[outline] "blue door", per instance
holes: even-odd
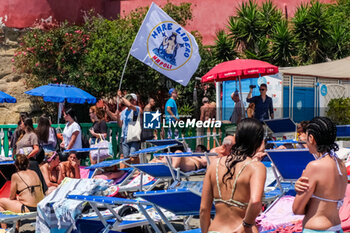
[[[314,116],[314,107],[315,109],[314,99],[315,95],[314,88],[310,87],[294,87],[293,90],[293,119],[295,122],[299,122],[305,120],[311,120]]]

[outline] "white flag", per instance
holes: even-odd
[[[180,25],[177,23],[160,8],[153,2],[140,28],[131,48],[130,54],[142,62],[173,80],[185,86],[186,86],[199,65],[201,59],[199,54],[198,47],[194,37],[189,33]]]

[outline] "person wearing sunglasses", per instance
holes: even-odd
[[[268,96],[267,95],[267,85],[265,84],[261,84],[259,88],[260,94],[261,95],[252,97],[253,86],[250,87],[250,91],[246,99],[248,103],[254,103],[255,105],[255,113],[254,117],[261,122],[265,120],[272,119],[274,119],[273,105],[272,98]]]

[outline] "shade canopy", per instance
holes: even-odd
[[[80,104],[84,104],[85,102],[89,104],[93,104],[96,103],[96,98],[90,94],[72,85],[60,84],[47,84],[49,85],[44,85],[31,90],[24,93],[34,96],[39,96],[43,97],[43,100],[47,102],[52,102],[63,103],[65,100],[69,103]]]
[[[0,103],[5,103],[3,102],[8,103],[16,103],[16,98],[13,97],[9,95],[8,94],[1,91],[0,92]]]
[[[202,77],[201,82],[205,83],[210,82],[218,82],[222,81],[235,80],[239,77],[241,79],[250,78],[254,78],[259,76],[272,75],[278,73],[278,67],[263,61],[250,59],[238,59],[229,61],[218,64]]]

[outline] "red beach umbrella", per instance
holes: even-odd
[[[202,83],[214,82],[218,82],[238,79],[252,78],[260,76],[271,75],[278,73],[278,67],[266,62],[258,60],[250,59],[237,59],[221,63],[212,68],[209,72],[204,75],[201,80]]]

